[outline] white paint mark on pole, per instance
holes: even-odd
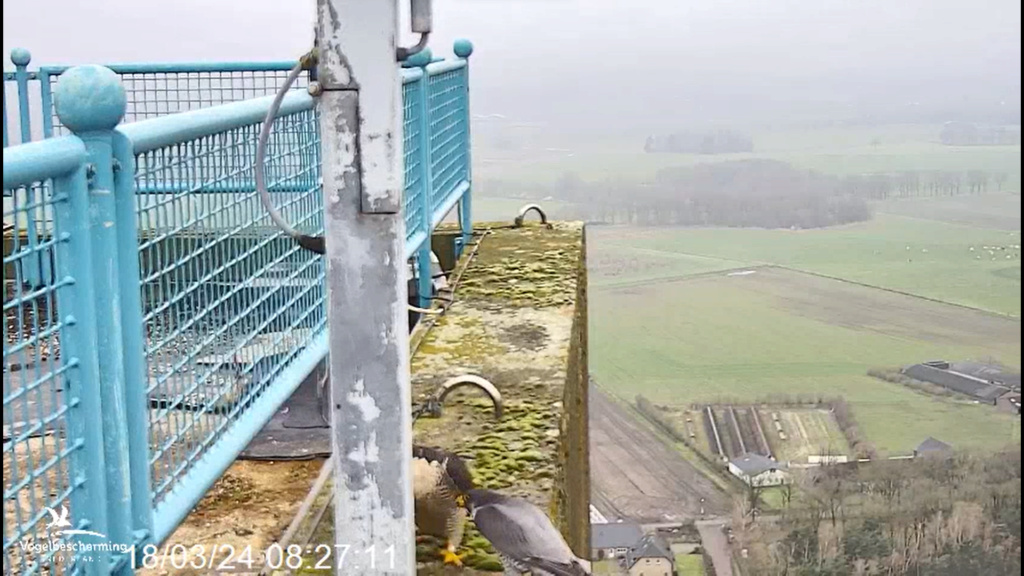
[[[348,398],[348,402],[358,408],[362,413],[363,418],[365,422],[370,423],[377,419],[380,415],[381,411],[377,406],[372,396],[368,395],[365,391],[364,381],[360,378],[356,382],[354,386],[354,391],[349,393]]]

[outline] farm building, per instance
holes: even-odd
[[[997,402],[997,406],[1001,410],[1014,414],[1020,415],[1021,401],[1021,396],[1019,392],[1015,392],[1013,393],[1009,393],[999,398]]]
[[[1006,372],[998,368],[972,362],[952,363],[941,361],[931,361],[910,366],[902,370],[903,374],[917,380],[934,384],[961,394],[969,396],[980,402],[996,405],[999,398],[1012,391],[1020,391],[1020,375]]]
[[[953,451],[953,447],[946,443],[931,437],[925,440],[914,450],[914,457],[944,457],[952,455]]]
[[[630,522],[617,522],[615,523],[599,523],[591,524],[591,552],[593,560],[601,560],[613,558],[624,558],[628,553],[643,537],[644,533],[640,525]]]
[[[1000,367],[976,362],[965,361],[952,363],[950,367],[953,371],[985,380],[993,384],[1019,391],[1021,384],[1021,375],[1018,373],[1012,373]]]
[[[777,486],[789,482],[789,476],[786,465],[758,454],[749,453],[729,461],[729,471],[750,486],[759,487]]]
[[[626,568],[630,576],[673,576],[675,572],[675,565],[674,556],[669,547],[663,539],[656,535],[646,535],[628,552],[626,559]]]

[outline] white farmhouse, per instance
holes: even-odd
[[[592,560],[619,559],[624,558],[633,546],[643,537],[644,533],[640,525],[632,522],[617,522],[613,523],[591,523],[591,544]]]
[[[750,486],[762,487],[778,486],[789,482],[789,474],[787,470],[787,466],[764,456],[757,454],[749,453],[729,461],[729,471]]]
[[[625,560],[625,566],[630,576],[674,576],[676,567],[674,557],[666,542],[657,535],[651,534],[643,537],[628,553]]]

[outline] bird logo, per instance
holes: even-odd
[[[69,518],[69,509],[62,504],[59,515],[54,508],[48,507],[44,508],[52,520],[46,526],[47,529],[53,530],[53,535],[58,537],[67,536],[92,536],[106,539],[106,535],[93,531],[85,530],[69,529],[73,525]]]
[[[53,508],[46,507],[46,510],[52,520],[46,527],[49,528],[61,528],[70,527],[72,523],[68,520],[69,512],[67,507],[62,505],[61,508],[61,512],[59,516]]]

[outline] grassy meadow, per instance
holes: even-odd
[[[1020,232],[963,225],[878,212],[871,221],[832,228],[794,231],[786,230],[700,228],[619,229],[593,226],[590,233],[595,261],[607,260],[610,252],[633,267],[651,257],[676,265],[660,267],[664,277],[712,271],[759,264],[775,264],[1013,316],[1020,316]],[[595,269],[593,280],[596,286],[634,281],[627,275],[616,275],[613,270]]]
[[[703,557],[698,554],[675,554],[676,572],[677,576],[705,576]]]
[[[627,398],[641,393],[655,402],[678,405],[717,400],[754,401],[782,395],[843,395],[850,403],[865,437],[885,453],[906,453],[929,435],[946,438],[960,447],[992,447],[1020,440],[1020,418],[997,414],[992,407],[932,397],[866,376],[866,371],[873,366],[896,366],[934,358],[996,358],[1012,366],[1020,366],[1019,321],[831,280],[764,268],[748,276],[710,275],[676,281],[591,292],[591,367],[601,385]]]
[[[568,172],[587,180],[651,178],[662,168],[750,157],[773,158],[835,175],[912,170],[988,170],[1006,172],[1005,192],[990,191],[981,195],[876,202],[871,221],[823,229],[797,230],[591,226],[588,231],[591,372],[603,387],[629,402],[639,393],[656,402],[680,407],[722,400],[748,402],[782,394],[842,395],[850,402],[863,436],[885,454],[904,454],[931,435],[963,448],[989,449],[1020,441],[1020,419],[965,400],[939,398],[866,376],[868,368],[900,366],[928,359],[995,359],[1020,370],[1020,147],[948,147],[937,144],[938,127],[891,126],[755,132],[755,154],[707,156],[642,153],[642,137],[560,141],[557,153],[520,154],[513,160],[491,163],[476,171],[477,179],[498,178],[518,182],[526,198],[535,184],[551,184]],[[496,200],[478,196],[474,206],[509,221],[524,200]],[[541,200],[556,219],[567,206]]]

